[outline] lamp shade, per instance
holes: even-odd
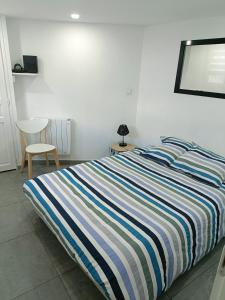
[[[125,136],[129,134],[129,130],[126,124],[121,124],[123,125],[120,125],[117,131],[118,134],[122,136]]]

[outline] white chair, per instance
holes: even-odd
[[[25,164],[26,158],[27,156],[28,164],[28,176],[30,180],[32,177],[32,157],[36,155],[45,155],[47,165],[49,164],[48,159],[48,154],[52,154],[54,158],[56,166],[58,169],[60,167],[59,162],[58,155],[56,147],[52,145],[46,144],[46,130],[48,123],[48,119],[33,119],[29,120],[25,120],[17,121],[16,124],[20,132],[21,140],[22,159],[21,164],[21,171],[23,171]],[[32,144],[28,145],[27,138],[27,134],[37,134],[39,133],[40,135],[40,142],[42,143],[36,144]]]

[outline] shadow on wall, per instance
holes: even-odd
[[[39,74],[36,76],[15,76],[15,85],[14,83],[15,91],[15,95],[17,104],[18,116],[23,118],[27,118],[28,117],[27,108],[27,104],[29,100],[29,94],[39,94],[42,99],[44,95],[49,94],[53,94],[52,90],[49,86],[44,79],[43,68],[43,64],[42,62],[39,58],[38,60]]]
[[[44,79],[44,66],[43,62],[39,56],[38,61],[39,75],[35,76],[15,76],[15,80],[14,84],[16,104],[17,107],[18,117],[20,119],[28,118],[27,105],[29,98],[29,93],[38,94],[42,95],[47,94],[53,94],[53,92],[48,85]],[[22,53],[20,30],[20,22],[10,23],[10,26],[13,26],[14,35],[13,36],[13,40],[9,40],[10,52],[12,67],[17,63],[23,65],[23,60],[22,55],[35,55],[35,53]]]
[[[15,81],[14,85],[17,108],[19,118],[28,118],[27,105],[29,101],[29,94],[39,94],[41,98],[45,94],[53,94],[53,92],[46,83],[43,79],[43,77],[40,73],[40,75],[34,76],[15,76]]]

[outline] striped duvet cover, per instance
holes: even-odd
[[[178,276],[192,267],[218,243],[225,233],[225,191],[206,185],[184,175],[146,159],[133,152],[126,153],[93,161],[40,176],[24,183],[24,191],[44,220],[56,235],[73,259],[77,261],[101,291],[107,299],[156,299],[161,293],[167,289]]]

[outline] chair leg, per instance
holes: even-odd
[[[45,153],[46,162],[46,166],[49,166],[48,153]]]
[[[32,154],[28,153],[28,178],[31,179],[32,177]]]
[[[21,166],[20,171],[22,172],[24,168],[26,159],[26,152],[25,150],[22,154]]]
[[[56,148],[53,152],[53,155],[57,169],[61,168],[60,167],[58,155]]]

